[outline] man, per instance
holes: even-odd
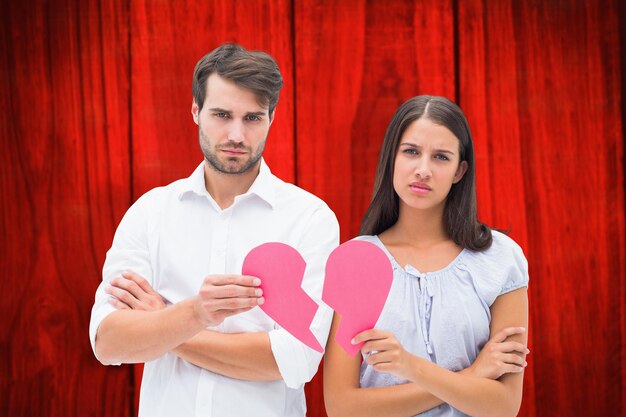
[[[189,177],[147,192],[126,213],[117,230],[103,269],[103,281],[97,291],[90,324],[90,336],[95,355],[104,364],[145,362],[139,409],[139,416],[304,416],[306,411],[303,386],[316,372],[322,356],[283,330],[257,306],[264,302],[259,278],[240,275],[244,258],[251,249],[265,242],[283,242],[296,248],[307,263],[302,288],[320,303],[326,257],[338,245],[338,224],[332,211],[318,198],[273,176],[262,158],[267,135],[273,120],[282,80],[276,61],[265,53],[248,51],[237,45],[225,44],[214,50],[199,61],[194,70],[192,116],[199,129],[199,143],[205,159]],[[327,338],[332,312],[322,304],[310,327],[323,347]]]

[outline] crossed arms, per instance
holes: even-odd
[[[324,376],[325,399],[329,415],[412,416],[446,402],[470,415],[515,415],[521,400],[522,372],[526,363],[524,358],[527,353],[525,328],[513,324],[526,324],[526,316],[516,317],[515,311],[525,311],[526,289],[520,289],[499,297],[492,307],[492,337],[471,366],[459,372],[453,372],[406,353],[392,334],[373,329],[357,336],[354,342],[366,341],[363,352],[377,351],[381,353],[367,356],[367,361],[380,371],[395,373],[413,382],[408,384],[381,388],[359,388],[358,374],[359,356],[351,359],[331,338],[328,344]],[[167,307],[159,294],[152,289],[147,281],[137,274],[129,272],[113,280],[107,291],[112,297],[110,302],[119,310],[105,319],[100,326],[97,352],[103,363],[109,352],[119,352],[120,357],[110,361],[139,362],[153,359],[169,351],[195,365],[229,377],[246,380],[265,381],[282,379],[273,355],[267,333],[224,334],[202,329],[231,315],[246,311],[263,302],[253,277],[224,275],[207,277],[198,296]]]
[[[106,291],[113,296],[110,301],[118,310],[105,318],[100,325],[96,337],[96,355],[103,364],[144,362],[155,359],[170,351],[183,359],[213,372],[234,378],[249,380],[276,380],[282,378],[272,352],[268,334],[263,332],[227,334],[204,330],[206,327],[218,325],[227,317],[247,311],[264,302],[259,278],[237,275],[210,275],[205,278],[198,295],[168,307],[160,296],[142,276],[132,272],[127,272],[112,281]]]

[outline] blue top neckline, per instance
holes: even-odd
[[[442,268],[434,271],[422,272],[408,263],[405,267],[401,266],[389,251],[377,234],[372,236],[376,241],[378,246],[383,250],[390,260],[394,269],[397,268],[403,270],[408,273],[416,275],[439,275],[445,272],[456,265],[469,249],[463,248],[459,253],[449,264]]]

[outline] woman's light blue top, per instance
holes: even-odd
[[[375,328],[393,332],[406,350],[452,371],[459,371],[469,366],[489,339],[491,318],[490,307],[498,296],[528,285],[528,275],[527,262],[521,248],[511,239],[498,231],[493,231],[493,244],[486,250],[478,253],[465,248],[446,268],[433,272],[422,273],[410,265],[401,267],[387,250],[377,236],[362,236],[357,239],[377,244],[387,255],[393,267],[393,282],[385,305]],[[363,362],[360,374],[361,387],[379,387],[408,383],[393,374],[378,372]],[[464,416],[464,414],[445,403],[419,415],[424,416]]]

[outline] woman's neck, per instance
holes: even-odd
[[[430,210],[419,210],[400,205],[399,210],[399,216],[396,224],[383,233],[391,240],[399,242],[411,242],[411,245],[428,247],[443,242],[451,240],[445,230],[443,220],[443,207]]]

